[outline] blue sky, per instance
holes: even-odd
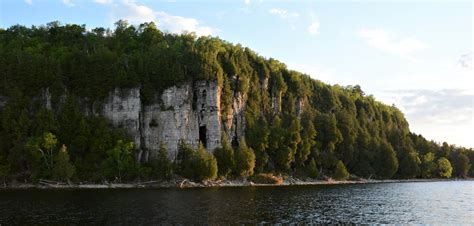
[[[132,0],[2,0],[0,4],[0,26],[5,29],[14,24],[39,25],[56,20],[66,23],[86,24],[89,29],[97,26],[113,28],[114,20],[125,19],[134,24],[146,21],[155,21],[162,30],[177,33],[185,31],[193,31],[200,35],[211,35],[249,47],[265,57],[273,57],[287,64],[289,68],[310,74],[314,78],[331,84],[352,85],[359,84],[367,93],[388,104],[394,104],[405,112],[412,131],[422,134],[429,139],[474,147],[474,73],[472,61],[473,49],[474,2],[469,1],[310,1],[282,0],[278,1],[260,0],[220,1],[164,0],[160,1]]]

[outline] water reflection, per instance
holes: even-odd
[[[474,182],[468,181],[452,182],[401,183],[385,184],[272,187],[223,188],[173,189],[65,190],[0,190],[0,224],[63,224],[67,223],[82,224],[88,223],[109,224],[161,223],[172,224],[192,224],[207,223],[211,224],[260,223],[284,223],[291,222],[314,223],[434,223],[466,224],[474,222]]]

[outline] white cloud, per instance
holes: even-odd
[[[217,29],[206,26],[201,26],[199,21],[197,19],[184,17],[180,16],[172,15],[165,12],[156,12],[151,8],[147,6],[138,4],[133,0],[124,0],[119,4],[114,4],[112,12],[112,20],[115,21],[122,19],[126,20],[132,24],[137,24],[145,22],[149,22],[154,21],[160,29],[173,33],[194,32],[199,36],[203,36],[212,35],[218,32]]]
[[[121,4],[115,4],[113,9],[112,16],[113,21],[116,21],[120,19],[126,20],[130,23],[135,24],[146,22],[155,21],[156,17],[155,16],[155,12],[150,8],[144,5],[136,4],[134,0],[123,0]]]
[[[244,0],[244,2],[246,5],[250,5],[251,1],[249,0]]]
[[[160,28],[168,31],[173,33],[194,32],[199,36],[205,36],[215,34],[218,30],[210,27],[204,26],[199,26],[199,21],[193,18],[186,18],[184,17],[171,15],[164,12],[158,12],[156,14],[158,18],[157,24]]]
[[[387,91],[382,95],[378,95],[385,98],[389,104],[393,103],[404,112],[410,124],[410,129],[415,132],[421,134],[429,139],[433,139],[439,142],[447,141],[458,145],[462,145],[470,147],[474,147],[474,142],[471,137],[474,126],[474,94],[469,94],[469,90],[453,89],[431,90],[423,89],[418,90],[405,90]]]
[[[319,34],[320,22],[316,20],[312,22],[308,28],[308,32],[313,35],[315,35]]]
[[[73,0],[62,0],[62,3],[68,7],[71,7],[75,5],[72,1]]]
[[[94,0],[95,3],[102,4],[112,4],[113,2],[113,0]]]
[[[25,3],[29,4],[27,5],[32,5],[33,4],[32,0],[25,0]]]
[[[384,30],[378,29],[363,29],[358,32],[358,36],[365,40],[368,45],[388,53],[398,55],[404,58],[408,59],[413,60],[413,54],[418,51],[427,48],[426,44],[414,38],[398,38],[388,32]]]
[[[269,13],[277,15],[283,19],[294,18],[300,17],[298,13],[291,13],[284,9],[274,8],[273,8],[268,11]]]

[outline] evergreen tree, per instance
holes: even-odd
[[[218,172],[219,176],[226,177],[231,173],[231,171],[234,167],[234,151],[231,146],[229,142],[228,136],[224,133],[222,136],[222,147],[218,148],[214,151],[214,155],[217,161],[218,167]]]
[[[155,159],[151,160],[151,164],[152,172],[153,177],[164,180],[168,180],[171,178],[172,172],[172,164],[168,156],[168,153],[163,143],[160,143],[160,147],[158,151],[157,155]]]
[[[253,126],[247,124],[246,133],[246,140],[250,148],[252,148],[255,152],[256,157],[255,170],[258,172],[263,172],[264,168],[268,164],[269,156],[267,152],[269,146],[269,142],[270,130],[267,123],[266,119],[261,115]]]
[[[73,176],[75,173],[75,169],[74,165],[71,164],[68,152],[66,146],[63,144],[60,149],[56,155],[54,159],[54,166],[52,170],[52,174],[54,179],[62,181],[70,180]]]
[[[385,179],[389,179],[397,172],[398,168],[398,162],[395,151],[393,149],[391,145],[386,141],[382,141],[379,146],[379,154],[377,160],[378,165],[377,170],[379,176]]]
[[[217,161],[213,154],[207,151],[202,144],[200,144],[197,152],[198,156],[197,161],[197,167],[195,170],[198,172],[194,175],[194,179],[199,181],[208,180],[212,180],[216,178],[217,177],[218,169]]]
[[[400,174],[401,175],[406,178],[413,178],[420,174],[420,170],[419,165],[421,164],[421,160],[418,158],[418,154],[414,151],[409,153],[404,154],[404,157],[401,158],[399,170]]]
[[[283,171],[287,171],[291,168],[291,163],[294,161],[296,152],[299,144],[301,140],[300,134],[301,128],[299,121],[295,116],[287,115],[283,124],[284,128],[287,128],[284,135],[280,141],[281,141],[278,145],[279,148],[276,150],[275,157],[275,161],[278,169]]]
[[[10,174],[10,169],[11,171],[10,165],[7,161],[5,157],[1,155],[0,156],[0,181],[4,182],[5,183]]]
[[[192,179],[193,178],[198,165],[197,164],[198,161],[196,151],[189,145],[182,141],[181,141],[178,146],[178,152],[175,166],[176,170],[175,171],[180,175],[184,177]]]
[[[455,154],[453,158],[453,171],[455,176],[464,178],[467,177],[470,167],[471,169],[471,164],[469,159],[466,154],[463,153],[463,152],[459,152]]]
[[[349,174],[345,166],[342,161],[338,161],[337,165],[336,163],[336,168],[333,177],[337,180],[344,180],[348,179],[349,175]]]
[[[316,165],[316,161],[312,158],[307,167],[307,173],[309,177],[313,178],[317,178],[319,176],[319,172]]]
[[[235,167],[234,172],[237,176],[246,177],[253,175],[255,164],[255,155],[252,149],[247,146],[245,140],[241,139],[239,143],[239,148],[235,152]]]
[[[316,141],[315,139],[317,134],[313,122],[313,118],[312,112],[311,114],[309,110],[304,112],[301,121],[302,121],[301,140],[301,142],[299,143],[296,155],[296,165],[300,167],[303,167],[305,162],[308,158],[311,153],[311,149],[316,148]]]

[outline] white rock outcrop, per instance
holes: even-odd
[[[168,151],[170,158],[176,159],[179,142],[182,141],[195,147],[201,142],[208,150],[212,151],[216,148],[221,146],[221,137],[223,129],[220,101],[221,90],[216,81],[198,81],[193,84],[187,83],[180,86],[174,86],[167,89],[151,104],[144,106],[141,101],[139,87],[127,90],[114,90],[103,107],[103,115],[110,120],[115,126],[125,129],[135,142],[135,149],[140,150],[138,158],[144,162],[153,157],[162,142]],[[237,127],[238,134],[243,134],[242,123],[244,100],[240,98],[234,102],[233,109],[237,109],[227,119],[233,120],[235,115],[239,117],[236,122],[232,123],[231,127]]]

